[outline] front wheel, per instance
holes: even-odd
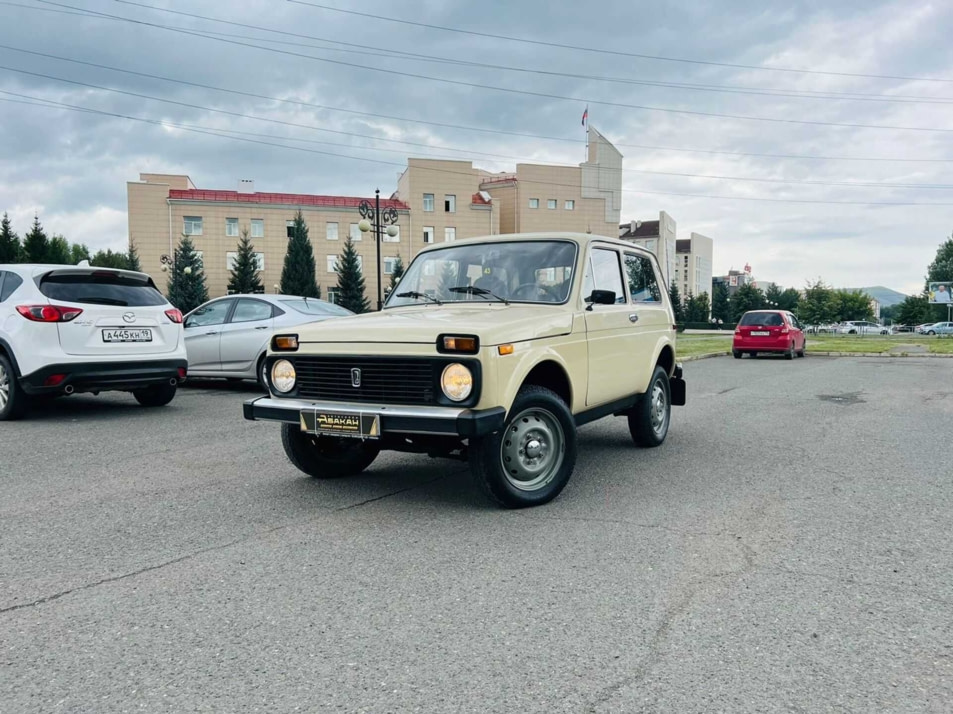
[[[661,366],[656,366],[648,390],[628,413],[628,424],[631,436],[636,445],[649,448],[661,445],[665,440],[669,426],[671,406],[670,389],[668,374]]]
[[[799,358],[803,358],[805,357],[806,349],[806,339],[805,339],[802,344],[802,348],[799,350],[798,355]]]
[[[133,395],[140,405],[147,407],[157,407],[164,406],[171,402],[176,393],[177,387],[171,384],[161,384],[144,388],[133,390]]]
[[[934,330],[930,330],[926,333],[929,335],[936,335],[936,333]]]
[[[470,468],[475,481],[491,500],[507,508],[519,508],[541,505],[553,500],[564,488],[573,472],[577,453],[575,424],[569,408],[557,394],[546,388],[535,385],[526,385],[519,392],[510,410],[506,424],[500,432],[470,440],[469,456]]]
[[[379,448],[375,443],[358,439],[315,435],[302,432],[299,425],[282,424],[282,444],[288,459],[300,470],[316,479],[326,479],[337,478],[359,474],[371,465],[379,453]]]

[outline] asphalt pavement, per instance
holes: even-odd
[[[623,419],[604,420],[582,428],[576,473],[559,500],[534,510],[504,511],[487,504],[470,480],[464,463],[384,453],[363,476],[335,481],[313,481],[292,468],[281,450],[278,425],[243,421],[240,403],[258,392],[208,381],[184,388],[166,409],[141,409],[129,395],[76,396],[46,404],[25,421],[0,424],[0,712],[717,712],[950,712],[953,699],[953,459],[953,360],[809,357],[801,360],[713,358],[685,364],[689,405],[675,409],[667,443],[651,451],[633,447]]]

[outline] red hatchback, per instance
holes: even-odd
[[[804,357],[806,341],[802,328],[796,317],[790,312],[778,310],[758,310],[747,312],[743,315],[734,332],[732,351],[733,356],[739,360],[744,353],[752,357],[761,352],[783,353],[787,359],[792,359],[796,356]]]

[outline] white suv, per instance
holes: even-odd
[[[842,334],[890,334],[890,328],[868,321],[846,321],[837,330]]]
[[[20,416],[31,396],[71,394],[75,392],[130,391],[143,406],[162,406],[173,400],[178,382],[185,378],[188,366],[180,311],[167,302],[148,275],[130,271],[81,266],[0,264],[0,421]]]

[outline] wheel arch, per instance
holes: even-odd
[[[2,338],[0,338],[0,354],[5,355],[11,363],[16,377],[18,378],[22,375],[15,355],[11,346]]]
[[[520,388],[526,385],[531,384],[549,389],[558,395],[571,410],[573,394],[572,384],[566,371],[562,365],[551,359],[546,359],[533,366],[520,382]]]
[[[663,368],[670,377],[674,374],[675,362],[675,354],[671,345],[667,344],[662,347],[656,360],[656,365],[663,367]]]

